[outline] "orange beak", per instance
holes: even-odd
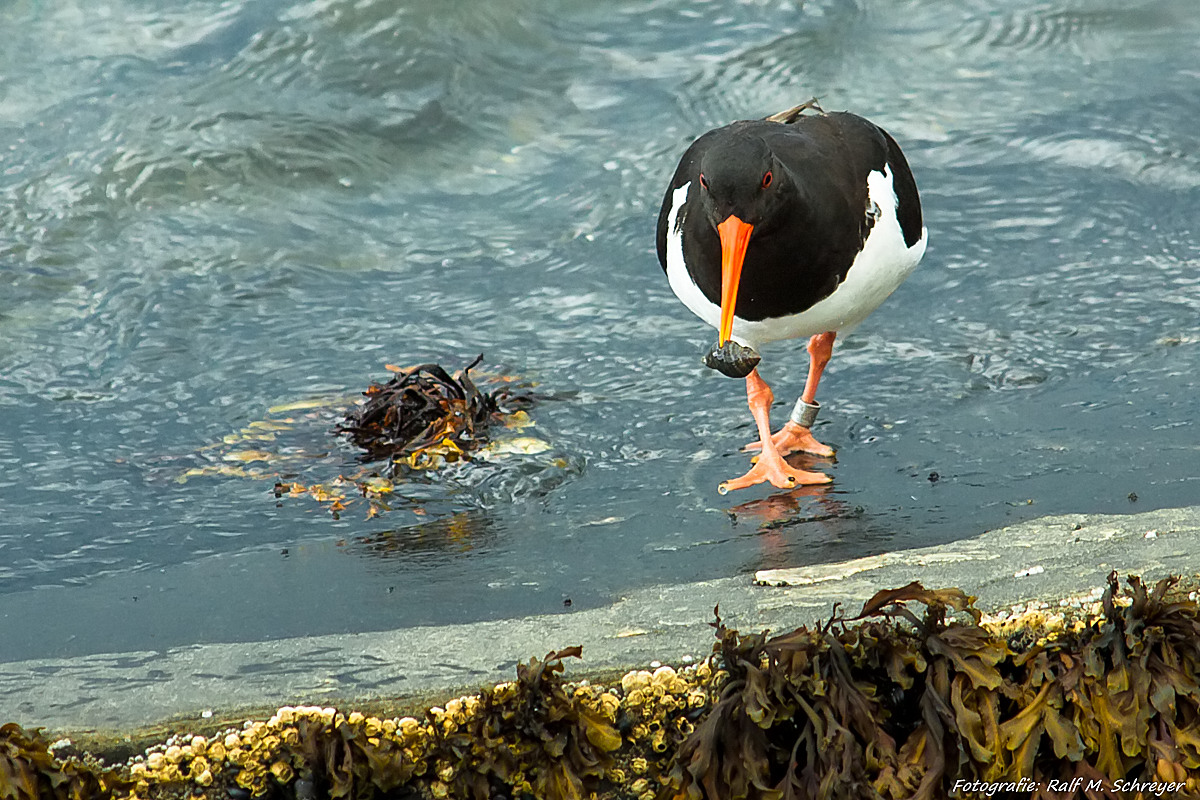
[[[754,227],[743,221],[735,215],[731,215],[717,226],[722,248],[722,278],[721,311],[718,346],[722,346],[731,336],[741,272],[747,247]]]

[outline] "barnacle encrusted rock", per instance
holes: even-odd
[[[1149,589],[1134,577],[1121,593],[1114,575],[1101,595],[1054,606],[1038,604],[983,617],[957,589],[927,590],[917,584],[878,593],[855,619],[836,616],[824,625],[776,635],[738,633],[717,619],[714,654],[697,665],[631,671],[612,685],[564,682],[562,660],[581,655],[575,647],[520,665],[516,679],[431,708],[421,717],[390,717],[316,706],[283,706],[268,718],[200,736],[177,735],[118,767],[56,757],[40,736],[10,724],[0,727],[0,797],[33,800],[45,798],[221,798],[249,796],[485,798],[495,796],[611,800],[638,798],[820,797],[833,785],[844,798],[948,797],[955,782],[1070,781],[1080,775],[1123,796],[1118,788],[1158,781],[1174,797],[1200,793],[1200,611],[1194,595],[1178,597],[1168,579]],[[925,605],[923,616],[907,608],[910,603]]]

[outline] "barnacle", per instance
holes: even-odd
[[[652,677],[651,672],[644,670],[632,671],[623,676],[621,680],[621,687],[624,692],[628,693],[643,690],[650,685]]]
[[[675,688],[679,685],[682,684],[674,668],[668,665],[663,665],[658,668],[651,674],[650,684],[666,692],[682,691]]]
[[[165,783],[175,783],[183,781],[187,778],[177,764],[167,764],[161,771],[157,777],[160,782]]]
[[[240,787],[249,789],[255,787],[259,782],[262,776],[263,769],[257,765],[250,765],[237,774],[236,782]]]
[[[291,765],[284,761],[278,760],[271,764],[270,771],[277,781],[284,784],[290,782],[294,775]]]
[[[409,717],[404,717],[398,722],[401,733],[406,740],[411,740],[415,739],[420,729],[420,724],[415,718]]]

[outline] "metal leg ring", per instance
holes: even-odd
[[[789,420],[804,428],[811,428],[816,420],[821,406],[819,402],[807,403],[800,397],[796,403],[790,415]]]

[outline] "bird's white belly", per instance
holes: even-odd
[[[911,273],[923,256],[927,241],[927,231],[923,228],[921,238],[909,248],[905,242],[896,213],[896,200],[891,175],[886,168],[882,171],[872,171],[867,177],[868,199],[878,207],[880,212],[861,250],[853,261],[845,279],[834,292],[802,313],[754,321],[734,320],[732,338],[742,344],[754,346],[767,342],[850,329],[859,323],[882,303]],[[706,298],[688,272],[683,258],[682,227],[675,224],[687,196],[690,183],[674,191],[668,219],[667,264],[668,280],[675,294],[690,310],[711,326],[720,327],[720,307]]]

